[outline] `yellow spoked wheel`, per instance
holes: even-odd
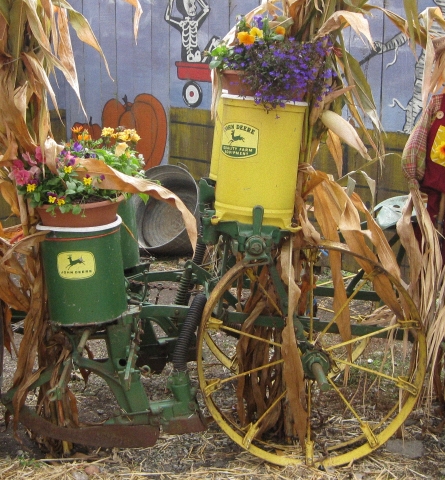
[[[205,404],[220,427],[238,444],[253,454],[272,463],[283,465],[303,463],[328,466],[341,465],[364,456],[383,445],[403,423],[414,407],[422,386],[426,365],[425,338],[417,310],[403,287],[377,264],[340,306],[335,298],[331,315],[320,318],[294,316],[294,328],[304,372],[304,406],[308,416],[307,423],[304,419],[305,441],[299,442],[287,396],[288,391],[283,376],[282,334],[285,321],[284,303],[280,297],[283,287],[273,266],[253,265],[238,262],[220,280],[210,295],[204,310],[198,338],[198,376]],[[381,302],[377,309],[374,299],[368,301],[360,293],[376,283],[392,290],[397,303],[391,309]],[[361,323],[356,323],[352,314],[349,334],[344,332],[344,315],[348,315],[361,304]],[[368,302],[375,306],[370,310]]]

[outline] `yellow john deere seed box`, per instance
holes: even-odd
[[[215,131],[214,146],[212,156],[213,170],[216,174],[215,206],[217,221],[235,221],[252,224],[252,208],[260,204],[264,209],[264,217],[263,224],[286,228],[290,225],[293,213],[299,155],[305,109],[307,105],[303,103],[288,103],[285,107],[267,112],[262,105],[256,105],[251,97],[242,98],[230,95],[222,95],[221,100],[222,104],[218,109],[221,116],[221,125]]]

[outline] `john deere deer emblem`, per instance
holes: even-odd
[[[61,278],[71,280],[79,280],[91,277],[95,274],[96,269],[95,258],[92,252],[86,251],[66,251],[58,254],[57,259],[57,269]]]
[[[85,264],[85,261],[80,257],[76,259],[73,260],[72,257],[72,255],[68,255],[69,264],[66,266],[67,270],[69,270],[69,269],[77,264]]]
[[[234,130],[231,130],[231,140],[228,142],[230,146],[234,142],[240,141],[244,142],[245,140],[245,138],[243,136],[239,135],[235,135]]]
[[[258,154],[258,146],[259,134],[258,129],[250,125],[239,123],[229,123],[224,125],[223,131],[221,148],[223,153],[227,156],[236,159],[252,157]]]

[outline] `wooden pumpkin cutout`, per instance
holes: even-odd
[[[136,96],[133,102],[129,102],[126,95],[123,99],[123,104],[115,99],[110,99],[105,105],[102,114],[102,125],[105,127],[111,127],[115,128],[119,126],[135,129],[141,138],[136,146],[136,150],[140,153],[144,155],[145,163],[145,169],[151,168],[160,164],[164,154],[167,136],[167,119],[163,106],[153,95],[143,93]]]

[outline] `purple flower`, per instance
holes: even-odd
[[[76,141],[73,145],[72,148],[73,151],[80,152],[83,148],[82,144],[81,143]]]
[[[76,159],[76,157],[70,154],[67,154],[65,158],[66,162],[66,166],[74,166]]]
[[[253,21],[259,29],[261,29],[263,28],[263,24],[264,20],[262,16],[260,15],[255,15],[253,19]]]

